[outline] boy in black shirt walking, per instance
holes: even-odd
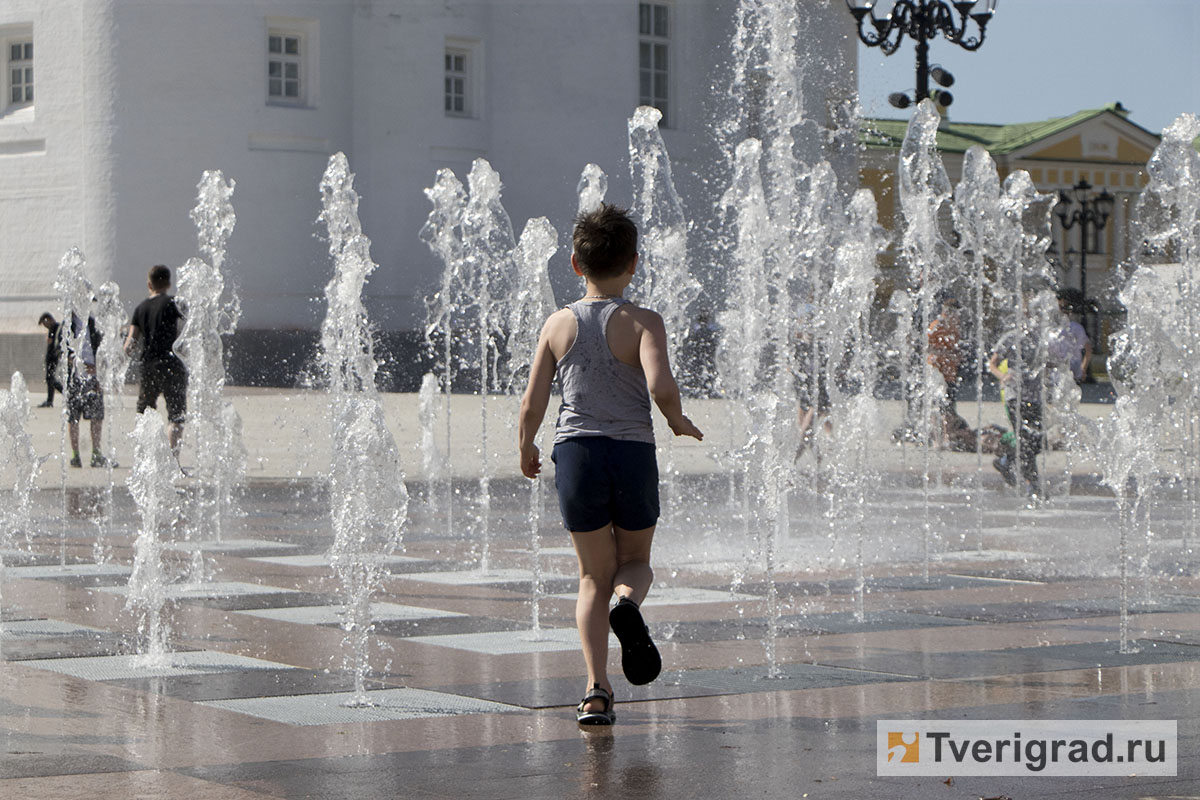
[[[124,345],[126,354],[131,354],[139,339],[143,342],[141,383],[136,410],[141,414],[147,407],[156,408],[157,399],[160,394],[165,398],[168,422],[168,441],[178,460],[186,408],[188,374],[184,364],[172,350],[179,333],[179,324],[183,317],[173,297],[167,294],[171,286],[171,272],[165,265],[156,265],[150,269],[148,276],[149,298],[139,304],[132,315],[128,336]]]

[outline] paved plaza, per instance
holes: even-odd
[[[1095,466],[1070,451],[1048,452],[1044,469],[1053,496],[1036,506],[1020,501],[977,456],[880,443],[873,468],[878,479],[860,522],[844,523],[824,469],[807,453],[797,462],[789,532],[771,541],[742,520],[739,487],[725,468],[734,425],[721,401],[696,401],[688,409],[708,437],[663,449],[680,474],[664,480],[667,514],[655,540],[656,583],[644,609],[665,661],[660,680],[640,688],[623,682],[615,653],[610,660],[619,716],[613,728],[582,730],[573,717],[585,680],[574,624],[575,562],[547,481],[536,536],[530,526],[530,485],[516,474],[513,398],[490,400],[485,451],[479,398],[455,397],[451,412],[453,483],[425,480],[415,396],[385,395],[384,402],[410,484],[409,522],[376,603],[368,708],[345,707],[354,678],[346,669],[338,587],[327,557],[332,531],[322,479],[331,450],[325,398],[316,392],[238,389],[230,394],[243,420],[249,466],[220,541],[176,545],[168,559],[180,574],[199,551],[208,580],[170,585],[172,666],[147,668],[136,657],[137,623],[125,605],[139,515],[125,487],[131,461],[132,398],[110,399],[109,428],[116,486],[110,495],[107,469],[61,467],[59,409],[35,409],[29,429],[44,460],[34,501],[35,535],[4,551],[0,603],[0,798],[788,798],[1200,798],[1200,583],[1194,556],[1195,506],[1175,485],[1157,488],[1148,515],[1129,521],[1126,537],[1129,653],[1121,653],[1121,524],[1114,499],[1094,478]],[[1178,720],[1178,774],[1173,777],[876,777],[876,723],[878,719],[1040,720]],[[487,468],[492,499],[487,530],[479,523],[477,477]],[[985,405],[986,422],[1002,422],[998,405]],[[1110,407],[1087,404],[1083,413],[1099,418]],[[899,420],[893,403],[880,430]],[[195,461],[185,440],[184,467]]]

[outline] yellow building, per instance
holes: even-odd
[[[1161,138],[1128,120],[1129,111],[1118,102],[1102,108],[1086,110],[1064,117],[1037,122],[994,125],[955,122],[945,118],[938,129],[937,145],[952,183],[960,180],[964,153],[976,144],[990,151],[1002,180],[1016,170],[1026,170],[1040,192],[1056,194],[1086,180],[1095,196],[1106,190],[1114,199],[1112,214],[1099,236],[1090,236],[1086,253],[1086,275],[1081,275],[1079,254],[1082,250],[1080,225],[1064,234],[1058,217],[1053,219],[1055,257],[1061,269],[1060,286],[1067,288],[1085,286],[1087,298],[1097,312],[1087,325],[1095,341],[1098,356],[1107,353],[1107,336],[1120,326],[1121,310],[1113,289],[1114,267],[1133,256],[1139,246],[1130,230],[1137,197],[1148,180],[1146,165]],[[867,148],[860,161],[860,184],[875,191],[881,225],[894,230],[897,207],[895,177],[900,148],[907,129],[907,120],[866,119],[862,140]],[[1102,357],[1095,366],[1103,368]]]

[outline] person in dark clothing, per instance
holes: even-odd
[[[47,399],[38,406],[44,408],[52,407],[55,392],[63,392],[63,387],[57,376],[58,364],[61,354],[60,327],[58,323],[50,312],[45,312],[40,317],[38,323],[47,330],[47,340],[45,356],[45,373],[47,388]]]
[[[180,443],[185,419],[188,376],[186,367],[173,350],[183,315],[172,296],[166,294],[171,286],[171,272],[165,265],[156,265],[150,269],[148,276],[149,297],[138,305],[131,318],[128,335],[124,345],[126,353],[131,355],[138,342],[142,343],[142,363],[141,382],[136,411],[141,414],[146,408],[157,408],[157,397],[162,394],[166,404],[168,423],[167,431],[170,445],[178,460]]]

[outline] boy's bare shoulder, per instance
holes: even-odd
[[[543,326],[541,337],[555,359],[561,358],[567,351],[573,343],[576,333],[576,325],[573,312],[568,308],[563,308],[549,315]]]
[[[572,312],[569,308],[561,308],[548,316],[544,325],[544,330],[549,331],[557,330],[569,323],[573,326],[574,320],[574,316]]]
[[[619,306],[614,315],[623,315],[640,327],[653,329],[664,325],[661,315],[650,309],[638,306],[632,302]]]

